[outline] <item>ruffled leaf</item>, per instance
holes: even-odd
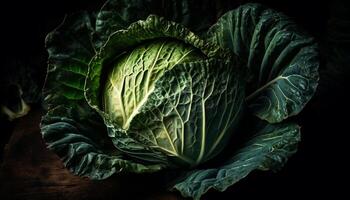
[[[284,124],[266,124],[263,126],[256,126],[255,129],[256,135],[251,139],[230,159],[223,165],[216,168],[197,170],[188,173],[184,179],[175,184],[173,188],[181,192],[184,197],[191,197],[195,199],[200,199],[200,197],[210,189],[214,189],[219,191],[223,191],[240,180],[245,177],[254,170],[275,170],[281,167],[291,155],[295,153],[297,149],[297,145],[300,140],[300,129],[298,125],[286,123]]]
[[[217,6],[215,2],[206,0],[184,0],[180,1],[176,0],[108,0],[97,15],[96,24],[96,31],[99,36],[101,46],[105,42],[112,33],[121,29],[126,29],[131,24],[139,20],[144,20],[150,15],[156,15],[164,17],[165,19],[179,23],[185,26],[196,33],[202,32],[208,29],[215,21],[219,11],[216,8]],[[213,8],[208,12],[208,7]],[[199,6],[204,5],[206,6]]]
[[[207,35],[208,39],[224,47],[232,50],[246,65],[248,69],[247,76],[247,99],[249,106],[254,114],[260,118],[273,123],[279,122],[289,117],[299,113],[314,94],[317,86],[318,78],[318,71],[319,62],[317,46],[313,38],[299,30],[296,25],[289,18],[282,14],[257,4],[247,4],[229,12],[222,16],[217,23],[210,28]]]

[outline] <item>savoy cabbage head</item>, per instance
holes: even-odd
[[[197,199],[211,188],[222,191],[255,170],[275,170],[281,167],[296,150],[300,137],[300,127],[291,121],[284,122],[287,118],[298,114],[314,94],[318,80],[318,59],[317,46],[313,38],[301,31],[295,24],[282,14],[257,4],[244,5],[221,16],[215,24],[210,24],[210,19],[197,15],[190,1],[183,1],[181,6],[169,0],[160,10],[156,0],[146,1],[132,1],[112,0],[107,2],[98,13],[80,12],[66,18],[64,22],[47,36],[46,44],[49,55],[48,70],[44,93],[47,112],[42,121],[42,134],[49,147],[61,157],[67,167],[75,174],[93,179],[104,179],[119,173],[149,173],[171,169],[179,170],[179,177],[171,182],[170,188],[180,191],[183,196]],[[238,145],[230,149],[226,144]]]

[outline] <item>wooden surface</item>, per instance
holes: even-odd
[[[41,111],[33,111],[23,118],[17,120],[14,130],[10,139],[5,148],[4,157],[0,173],[0,199],[48,199],[52,200],[59,199],[150,199],[181,199],[176,194],[159,191],[155,188],[152,188],[152,183],[147,184],[148,180],[140,180],[132,177],[113,178],[102,181],[94,181],[84,178],[72,175],[64,166],[57,155],[47,149],[41,136],[39,126],[41,115]]]

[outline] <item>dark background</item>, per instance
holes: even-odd
[[[350,23],[350,10],[348,5],[341,1],[294,1],[290,0],[280,1],[271,1],[256,1],[283,12],[289,16],[319,41],[321,57],[321,79],[318,92],[297,120],[302,127],[302,139],[298,153],[293,156],[282,170],[277,173],[267,172],[255,172],[223,193],[211,192],[205,195],[205,199],[243,199],[255,197],[265,199],[305,198],[328,197],[334,199],[341,198],[347,185],[348,168],[346,166],[349,159],[346,137],[349,133],[349,100],[347,96],[349,83],[349,74],[350,62],[346,56],[350,57],[350,28],[346,24]],[[71,176],[67,171],[60,172],[53,174],[55,170],[65,170],[57,157],[45,149],[38,127],[41,111],[36,105],[28,116],[11,122],[2,121],[0,129],[1,144],[7,144],[0,172],[0,197],[11,199],[92,199],[101,198],[114,199],[120,197],[121,193],[116,193],[114,187],[119,187],[119,183],[112,180],[96,182]],[[101,7],[104,1],[70,0],[52,0],[50,1],[9,1],[1,3],[0,44],[1,49],[0,60],[4,63],[13,60],[22,60],[26,62],[31,62],[32,58],[38,58],[39,63],[45,63],[46,54],[44,46],[44,39],[47,33],[54,29],[63,19],[64,15],[80,10],[96,10]],[[123,199],[137,198],[144,199],[178,199],[177,195],[169,194],[152,187],[152,180],[138,183],[128,183],[124,186]],[[42,84],[45,74],[45,64],[33,65],[38,73],[37,84]],[[228,1],[222,5],[234,8],[248,1]],[[1,70],[6,70],[9,66],[0,63]],[[41,177],[46,177],[50,174],[47,182]],[[0,94],[0,98],[4,98],[4,94]]]

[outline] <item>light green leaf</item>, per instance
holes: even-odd
[[[256,135],[250,140],[230,159],[224,165],[214,168],[198,170],[194,170],[188,173],[185,178],[174,185],[174,189],[180,191],[183,196],[198,199],[211,188],[219,191],[223,191],[240,180],[245,177],[254,170],[275,170],[281,167],[291,155],[295,153],[297,149],[297,145],[300,140],[300,128],[298,125],[289,123],[283,123],[281,124],[266,124],[263,126],[256,126],[255,129]]]
[[[296,25],[289,18],[282,14],[257,4],[247,4],[227,13],[221,17],[217,23],[210,28],[207,35],[208,39],[224,47],[232,50],[246,65],[248,69],[247,76],[247,99],[249,106],[255,115],[272,123],[279,122],[291,116],[298,114],[314,94],[317,86],[318,78],[318,69],[319,63],[317,46],[313,38],[298,29]]]
[[[120,57],[113,67],[108,76],[104,87],[103,102],[103,108],[110,117],[124,129],[128,129],[133,118],[139,111],[139,109],[148,98],[154,89],[155,82],[163,75],[165,71],[172,69],[176,65],[185,62],[194,61],[205,58],[205,55],[201,53],[198,49],[175,40],[167,39],[161,39],[154,41],[146,42],[132,49],[131,52]]]

